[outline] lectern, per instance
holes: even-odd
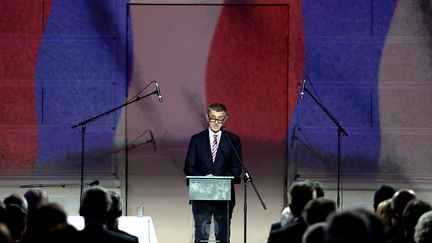
[[[229,226],[230,222],[229,215],[229,203],[231,199],[231,192],[233,176],[187,176],[189,187],[189,199],[192,205],[192,210],[194,214],[195,239],[195,243],[212,242],[229,242]]]

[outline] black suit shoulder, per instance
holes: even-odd
[[[209,144],[209,133],[207,129],[205,130],[204,130],[191,136],[191,137],[190,141],[189,146],[196,146],[200,147],[206,144],[203,143],[208,142]]]
[[[84,226],[86,227],[82,230],[78,232],[78,242],[83,243],[103,242],[106,243],[137,243],[137,241],[136,241],[130,237],[124,235],[107,229],[106,227],[99,225],[90,225],[88,226]]]
[[[278,229],[271,231],[268,239],[268,243],[273,243],[284,242],[288,239],[290,239],[290,242],[297,243],[301,243],[302,241],[302,237],[307,228],[307,225],[305,221],[301,218],[298,219],[298,220]]]
[[[208,133],[209,135],[208,129],[206,129],[204,130],[193,135],[192,134],[191,140],[197,139],[201,139],[205,138],[209,136]]]
[[[134,235],[128,233],[119,229],[115,229],[115,228],[113,229],[109,229],[112,231],[123,235],[131,239],[132,240],[134,241],[132,242],[138,242],[138,237],[137,237]]]

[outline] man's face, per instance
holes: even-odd
[[[221,128],[226,120],[226,115],[225,111],[220,111],[218,112],[210,109],[209,113],[207,114],[206,119],[209,125],[209,128],[214,132],[218,132]]]

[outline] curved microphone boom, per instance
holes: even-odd
[[[159,102],[161,102],[162,104],[163,100],[161,93],[160,88],[157,82],[158,81],[155,81],[156,91],[157,97],[158,95]]]
[[[149,130],[151,138],[151,140],[150,141],[155,152],[156,150],[157,152],[157,148],[155,139],[152,131],[150,130]]]

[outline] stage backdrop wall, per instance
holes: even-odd
[[[418,1],[414,2],[405,0],[393,1],[333,1],[329,2],[302,0],[305,37],[305,77],[307,81],[306,87],[319,99],[346,130],[349,136],[342,136],[341,165],[344,178],[354,183],[346,185],[355,188],[361,188],[361,181],[394,184],[404,187],[415,187],[424,189],[430,186],[430,172],[431,153],[429,149],[431,141],[431,95],[431,73],[427,71],[430,67],[431,54],[431,6],[430,1]],[[294,118],[290,123],[289,134],[296,133],[296,138],[290,147],[292,152],[290,156],[291,166],[297,165],[297,173],[303,177],[327,177],[331,180],[337,176],[337,129],[334,123],[307,93],[304,98],[297,103]]]

